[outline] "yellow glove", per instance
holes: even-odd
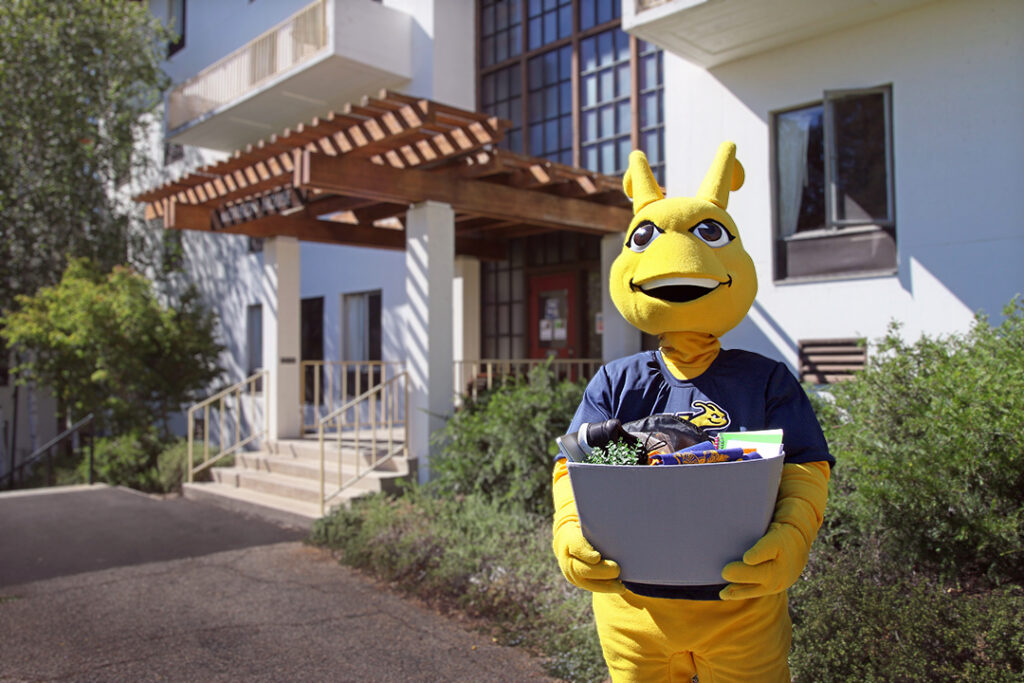
[[[599,552],[583,537],[566,463],[563,458],[556,462],[553,474],[554,521],[553,528],[553,549],[563,574],[569,582],[578,587],[592,592],[621,593],[626,590],[618,577],[621,569],[614,561],[602,559]]]
[[[806,565],[810,547],[821,525],[828,494],[829,466],[827,462],[813,462],[802,464],[784,464],[779,493],[772,521],[766,534],[744,554],[742,560],[729,563],[722,571],[722,578],[730,584],[719,593],[722,600],[747,599],[782,592],[795,583]]]

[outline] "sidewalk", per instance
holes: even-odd
[[[161,500],[121,488],[94,486],[0,495],[0,681],[238,681],[548,681],[537,661],[518,650],[496,646],[486,636],[466,631],[455,622],[398,597],[338,563],[325,552],[300,543],[305,533],[188,499]]]

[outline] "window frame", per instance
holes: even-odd
[[[595,7],[594,12],[594,23],[585,29],[581,28],[581,10],[590,7],[591,0],[570,0],[572,32],[568,35],[542,44],[538,47],[530,49],[530,29],[529,0],[519,2],[519,45],[517,53],[502,60],[485,61],[483,41],[485,28],[481,1],[477,0],[474,4],[476,32],[474,54],[476,62],[475,74],[477,87],[476,108],[480,111],[488,111],[484,104],[485,79],[505,69],[519,69],[519,127],[509,133],[516,137],[518,143],[513,149],[505,141],[498,145],[518,154],[530,154],[531,142],[529,108],[530,92],[529,63],[533,58],[571,46],[571,88],[572,108],[571,115],[572,135],[571,166],[582,167],[583,129],[581,98],[580,43],[586,39],[613,29],[622,30],[621,16],[615,16],[618,0],[613,0],[611,7],[612,18],[602,21]],[[640,62],[638,37],[628,34],[629,39],[631,91],[630,96],[630,144],[632,149],[641,149],[642,135],[656,131],[659,125],[651,125],[640,131],[640,94],[638,89]],[[665,182],[664,150],[660,150],[660,163],[651,165],[661,183]],[[663,82],[659,88],[648,88],[645,93],[660,91],[660,97],[664,97]],[[662,120],[660,142],[664,144],[664,120]],[[486,38],[497,34],[498,29],[492,27]],[[557,11],[565,3],[559,2],[552,11]]]
[[[896,241],[895,170],[893,146],[893,102],[892,83],[877,86],[825,90],[821,99],[770,111],[769,118],[770,194],[774,251],[773,258],[775,283],[781,283],[885,276],[898,274],[898,253]],[[882,94],[886,185],[886,217],[882,219],[837,219],[838,189],[835,166],[838,158],[833,103],[846,97],[875,95]],[[824,227],[782,235],[779,167],[778,120],[783,115],[817,106],[822,108]],[[851,268],[804,275],[789,275],[789,245],[820,240],[835,242],[854,235],[874,235],[879,241],[891,241],[893,266],[867,266],[863,269]]]

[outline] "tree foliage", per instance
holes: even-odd
[[[145,162],[136,149],[147,124],[142,116],[160,102],[160,90],[168,82],[160,67],[169,33],[148,12],[147,4],[112,0],[79,0],[53,3],[46,0],[7,0],[0,4],[0,155],[0,312],[12,309],[17,294],[30,294],[57,281],[69,255],[87,257],[106,268],[124,261],[128,221],[124,211],[119,209],[113,190],[129,176],[134,166]]]
[[[60,402],[76,419],[92,411],[118,434],[160,423],[166,428],[168,415],[196,398],[195,392],[204,389],[222,373],[216,362],[223,347],[215,341],[215,319],[194,290],[188,290],[170,307],[160,304],[148,279],[120,265],[104,275],[85,261],[72,260],[58,285],[41,288],[35,296],[18,296],[19,308],[2,320],[2,333],[10,345],[22,352],[23,363],[13,369],[20,383],[32,382],[51,387]]]

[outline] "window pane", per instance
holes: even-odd
[[[560,9],[558,13],[559,17],[559,38],[565,38],[572,34],[572,8],[571,4],[567,4]]]
[[[543,19],[543,39],[545,44],[557,40],[557,15],[554,11],[545,15]]]
[[[603,66],[609,64],[614,61],[613,36],[611,31],[602,33],[597,36],[598,40],[598,46],[599,64]]]
[[[597,19],[598,23],[603,23],[609,21],[617,16],[617,5],[619,4],[617,0],[597,0]]]
[[[596,105],[598,101],[597,82],[597,75],[584,76],[582,85],[583,93],[581,105],[587,107]]]
[[[543,43],[543,38],[541,29],[542,25],[541,19],[539,17],[530,19],[528,25],[528,42],[530,50],[540,47]]]
[[[615,154],[615,144],[613,140],[612,142],[601,143],[600,158],[600,172],[608,174],[614,173],[616,165]]]
[[[579,16],[580,30],[586,30],[592,27],[596,24],[596,5],[592,2],[581,2],[579,5]]]
[[[833,149],[834,153],[833,170],[836,192],[833,212],[836,219],[870,222],[888,220],[888,172],[886,154],[886,136],[885,95],[880,92],[863,95],[851,95],[830,101],[834,134]]]
[[[594,140],[599,136],[598,131],[598,118],[596,110],[590,110],[582,113],[582,141],[590,141]]]
[[[597,145],[589,145],[582,148],[582,158],[581,163],[584,168],[591,171],[598,171],[598,166]]]
[[[615,111],[614,107],[609,105],[601,108],[600,113],[600,136],[604,138],[615,134]]]
[[[629,135],[631,131],[631,109],[629,100],[621,100],[617,107],[617,126],[616,133],[622,135]]]
[[[825,228],[824,161],[823,134],[823,106],[816,105],[811,107],[777,114],[773,120],[775,128],[778,220],[780,236],[785,237],[801,231]]]
[[[580,66],[581,70],[585,72],[593,69],[597,67],[596,56],[596,38],[588,38],[580,41],[580,54],[581,52]]]
[[[631,90],[630,66],[627,60],[627,62],[617,67],[616,74],[616,85],[617,89],[616,94],[620,97],[629,97]]]

